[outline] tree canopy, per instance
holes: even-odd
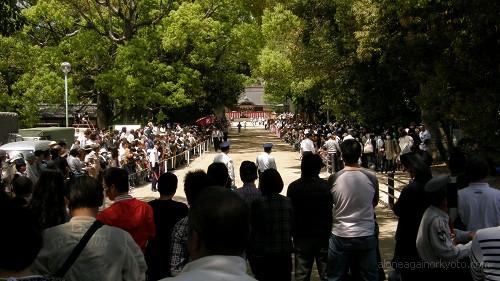
[[[99,126],[105,126],[116,121],[156,119],[191,119],[235,103],[244,86],[251,81],[263,81],[267,99],[278,103],[293,102],[309,119],[320,119],[327,110],[336,120],[347,120],[369,126],[406,124],[411,121],[423,121],[432,125],[437,136],[445,137],[449,126],[462,128],[468,134],[490,143],[500,135],[500,5],[499,1],[431,0],[219,0],[131,0],[127,1],[75,0],[40,0],[20,1],[11,0],[0,3],[0,110],[13,110],[20,113],[24,125],[36,124],[38,116],[37,103],[63,103],[63,78],[59,64],[65,60],[73,64],[69,78],[71,103],[97,103]]]
[[[439,140],[447,138],[450,126],[463,129],[466,135],[475,137],[484,143],[490,143],[500,135],[500,16],[500,3],[487,1],[357,0],[294,0],[273,6],[264,11],[262,27],[264,46],[259,57],[259,69],[266,82],[266,92],[279,100],[292,99],[311,118],[318,117],[317,113],[331,110],[338,120],[350,120],[366,126],[389,125],[406,125],[411,121],[423,121],[432,127],[434,136]],[[266,36],[266,29],[276,32]]]

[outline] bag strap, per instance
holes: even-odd
[[[64,276],[74,263],[81,253],[89,241],[90,239],[99,228],[103,226],[103,223],[97,220],[90,226],[90,227],[86,232],[79,242],[75,247],[69,256],[63,264],[56,273],[54,277],[63,278]]]

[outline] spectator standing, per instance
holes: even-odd
[[[376,150],[376,144],[375,137],[373,134],[369,134],[365,141],[364,142],[363,152],[362,157],[363,155],[362,161],[364,169],[365,168],[373,169],[373,170],[377,167],[373,165],[374,163],[374,159],[377,151]]]
[[[401,133],[399,140],[399,145],[400,155],[406,154],[407,153],[411,153],[414,142],[413,138],[410,135],[409,136],[407,130],[409,129],[403,129],[405,130],[401,130],[400,135]]]
[[[309,132],[305,134],[306,137],[301,141],[300,146],[300,150],[302,157],[307,154],[315,154],[316,152],[316,148],[315,148],[313,140],[312,141],[313,135]]]
[[[336,135],[334,134],[328,134],[329,139],[325,142],[324,146],[327,150],[329,160],[331,164],[329,173],[336,173],[339,169],[339,163],[340,147],[339,142]]]
[[[272,280],[291,281],[291,271],[292,267],[291,254],[293,249],[292,242],[292,223],[293,219],[291,203],[289,199],[279,194],[283,188],[283,182],[279,173],[273,169],[268,169],[263,173],[259,183],[259,188],[262,193],[262,197],[254,201],[251,208],[251,238],[249,248],[247,252],[249,261],[253,272],[257,280],[262,281]]]
[[[76,280],[90,281],[99,280],[145,280],[146,265],[142,252],[129,234],[123,230],[115,227],[103,225],[95,218],[104,198],[102,187],[98,184],[96,180],[86,175],[72,180],[69,184],[69,194],[68,198],[70,212],[72,217],[70,221],[64,224],[47,229],[43,232],[43,247],[37,257],[34,266],[36,272],[62,278],[69,281]],[[89,229],[96,230],[90,239],[76,259],[65,272],[61,270],[74,249]]]
[[[419,137],[421,141],[420,148],[422,150],[427,151],[431,140],[431,135],[430,133],[424,124],[421,124],[420,128]]]
[[[3,228],[0,232],[0,280],[48,281],[53,279],[33,273],[32,266],[34,261],[42,246],[42,235],[37,225],[37,221],[28,210],[14,204],[9,204],[8,201],[2,201],[0,205],[0,220]]]
[[[97,219],[107,225],[118,227],[130,233],[143,252],[149,240],[152,240],[155,236],[156,231],[155,228],[153,211],[150,205],[134,198],[129,193],[129,184],[127,171],[121,168],[109,168],[105,171],[104,180],[107,196],[110,200],[114,201],[112,205],[98,214]]]
[[[345,168],[329,178],[334,207],[332,232],[329,244],[327,277],[329,281],[342,280],[351,268],[352,274],[357,274],[364,280],[379,280],[377,258],[377,251],[378,243],[376,235],[376,226],[374,208],[378,203],[378,181],[375,175],[359,167],[359,161],[362,148],[359,142],[353,139],[346,139],[341,145],[342,156],[344,160]]]
[[[219,162],[215,162],[211,164],[210,164],[207,169],[207,174],[211,181],[211,184],[224,187],[230,190],[232,189],[231,183],[231,179],[229,177],[227,166],[223,163]]]
[[[84,173],[82,161],[79,158],[79,148],[73,148],[75,149],[71,149],[67,160],[70,172],[70,177],[77,177],[83,175]]]
[[[489,168],[487,161],[483,158],[479,156],[472,156],[466,163],[465,173],[470,182],[468,186],[458,191],[458,213],[461,220],[464,224],[467,231],[474,231],[484,228],[500,226],[500,190],[490,187],[486,181],[486,177],[488,176]]]
[[[89,141],[90,136],[91,132],[90,129],[86,129],[88,130],[85,130],[83,136],[81,133],[80,136],[78,138],[79,143],[79,147],[83,148],[84,147],[89,144],[86,142]]]
[[[389,173],[390,172],[394,173],[396,168],[395,163],[397,156],[398,158],[399,152],[399,147],[396,142],[392,137],[391,133],[386,133],[384,143],[384,163],[383,172]]]
[[[27,177],[31,180],[34,185],[36,184],[40,175],[40,171],[38,169],[37,157],[32,153],[28,153],[26,157],[27,170],[26,168]]]
[[[19,158],[14,161],[16,172],[14,175],[13,180],[14,180],[19,177],[27,177],[26,164],[26,163],[23,158]]]
[[[271,155],[272,146],[274,146],[270,143],[265,143],[264,145],[263,143],[264,152],[258,155],[256,160],[256,164],[258,168],[258,172],[259,176],[266,170],[270,168],[277,170],[277,169],[274,156]]]
[[[99,149],[99,145],[95,144],[91,144],[93,145],[88,145],[83,148],[86,152],[84,163],[85,161],[85,168],[83,169],[87,171],[88,175],[96,179],[97,179],[100,172],[100,162],[98,154]]]
[[[39,226],[42,230],[51,227],[67,222],[69,218],[66,209],[65,197],[67,196],[67,192],[62,174],[54,170],[44,170],[41,174],[39,179],[33,190],[33,195],[28,207],[33,213],[38,220]]]
[[[182,281],[219,281],[223,280],[240,281],[255,281],[247,272],[246,262],[242,257],[249,233],[249,208],[239,196],[221,187],[207,189],[199,197],[199,202],[192,207],[189,214],[189,253],[191,260],[185,267],[181,274],[173,278],[168,278],[163,280]]]
[[[422,217],[429,204],[424,191],[424,186],[432,177],[430,168],[423,157],[424,154],[413,152],[403,155],[401,158],[402,163],[410,175],[411,180],[409,184],[403,188],[399,197],[393,208],[394,214],[399,217],[395,238],[396,242],[393,260],[393,267],[400,275],[402,280],[421,280],[420,272],[416,267],[410,268],[410,264],[416,264],[422,261],[418,254],[416,246],[416,238]]]
[[[13,181],[13,191],[15,195],[15,196],[12,200],[14,204],[19,205],[17,206],[27,207],[28,204],[33,191],[33,184],[31,180],[29,178],[25,177],[19,177]]]
[[[82,148],[81,147],[80,142],[77,138],[77,141],[76,139],[72,145],[71,144],[70,150],[77,148],[76,149]]]
[[[471,246],[470,262],[471,268],[471,273],[473,280],[477,281],[488,280],[498,280],[498,276],[500,276],[500,268],[497,266],[500,261],[500,226],[477,230]]]
[[[170,253],[170,270],[172,275],[174,276],[178,275],[189,261],[188,244],[189,226],[188,215],[176,223],[172,231]],[[191,208],[196,205],[200,193],[210,185],[211,181],[207,174],[202,170],[195,170],[197,171],[192,171],[187,174],[184,181],[184,189],[188,203]]]
[[[176,192],[178,183],[177,176],[168,172],[161,175],[158,182],[158,190],[160,194],[160,198],[149,202],[153,210],[156,229],[156,233],[155,237],[147,246],[146,255],[146,259],[148,266],[148,280],[156,280],[171,276],[170,267],[165,265],[171,264],[169,255],[171,244],[172,229],[178,221],[187,216],[188,212],[188,207],[184,203],[173,201],[172,199]]]
[[[290,198],[294,212],[294,224],[293,238],[295,250],[295,281],[309,281],[313,265],[315,260],[321,280],[327,280],[326,275],[328,252],[328,247],[330,232],[332,228],[332,210],[333,202],[327,182],[319,177],[322,164],[321,156],[312,154],[303,156],[301,164],[301,178],[291,183],[288,188],[287,197]]]
[[[255,186],[255,181],[257,178],[257,168],[254,162],[248,161],[243,161],[240,167],[240,177],[243,183],[243,186],[237,189],[236,188],[236,193],[251,207],[252,202],[261,197],[262,195],[259,189]]]

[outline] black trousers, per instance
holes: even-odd
[[[248,257],[252,271],[254,274],[256,279],[260,281],[291,281],[292,261],[291,254],[289,253],[287,254],[258,256],[252,255]]]
[[[157,189],[157,185],[158,179],[160,175],[159,171],[160,167],[159,163],[155,163],[155,166],[151,168],[151,182],[152,186],[151,187],[153,191],[156,191]],[[150,164],[152,164],[151,162]]]

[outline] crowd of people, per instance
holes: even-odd
[[[204,145],[202,150],[207,150],[212,131],[219,131],[218,127],[181,126],[180,124],[170,124],[164,127],[155,126],[150,122],[145,127],[128,130],[125,126],[119,131],[102,130],[98,131],[87,129],[70,144],[63,141],[53,141],[49,150],[36,152],[17,156],[12,159],[6,159],[7,154],[0,151],[0,155],[2,167],[2,181],[4,185],[11,185],[14,179],[19,176],[26,176],[36,185],[42,171],[48,167],[54,168],[61,172],[65,178],[78,177],[85,174],[97,179],[107,167],[122,167],[130,173],[130,186],[137,186],[146,182],[152,182],[152,189],[156,191],[156,184],[160,174],[185,164],[188,160],[185,152],[189,151],[191,158],[201,153],[202,149],[194,149],[200,145]]]
[[[339,126],[329,134],[330,126],[309,127],[282,123],[279,130],[285,135],[294,131],[305,136],[301,143],[301,175],[284,190],[284,182],[271,155],[272,144],[263,144],[264,152],[255,161],[242,161],[238,171],[244,186],[235,187],[233,163],[229,156],[230,146],[223,139],[219,146],[221,151],[207,169],[189,171],[182,182],[188,205],[173,201],[179,182],[177,175],[167,172],[160,174],[156,186],[161,197],[150,202],[144,202],[130,196],[130,170],[125,167],[110,166],[100,172],[100,177],[92,177],[91,173],[67,177],[56,164],[48,163],[35,182],[25,175],[18,175],[13,181],[13,195],[0,191],[0,220],[5,231],[0,232],[0,279],[15,280],[220,280],[299,281],[310,280],[314,262],[321,280],[385,280],[384,266],[379,250],[378,227],[375,209],[379,201],[379,183],[374,173],[362,167],[366,144],[356,139],[357,135],[347,127],[347,136],[339,132]],[[411,179],[392,208],[399,219],[395,238],[396,244],[390,278],[394,280],[441,280],[447,278],[461,280],[494,280],[499,274],[497,265],[500,257],[500,192],[487,184],[488,163],[478,155],[468,157],[454,150],[448,163],[452,174],[432,177],[430,156],[424,150],[410,149],[405,153],[398,153],[399,160]],[[339,169],[326,180],[319,177],[324,162],[317,150],[326,144],[317,145],[311,135],[343,135],[342,141],[333,140]],[[113,202],[108,208],[102,208],[105,195]]]
[[[343,140],[350,139],[355,139],[363,145],[361,161],[362,167],[385,173],[388,173],[403,169],[401,162],[401,155],[414,151],[430,151],[431,134],[426,128],[424,124],[417,125],[411,124],[406,128],[401,127],[397,128],[395,126],[387,128],[382,127],[370,128],[366,128],[359,126],[350,125],[346,123],[334,122],[326,124],[315,124],[307,123],[298,119],[293,119],[294,115],[289,113],[279,115],[272,126],[281,139],[290,144],[302,154],[305,152],[312,152],[320,154],[332,173],[339,171],[342,165],[339,146]]]

